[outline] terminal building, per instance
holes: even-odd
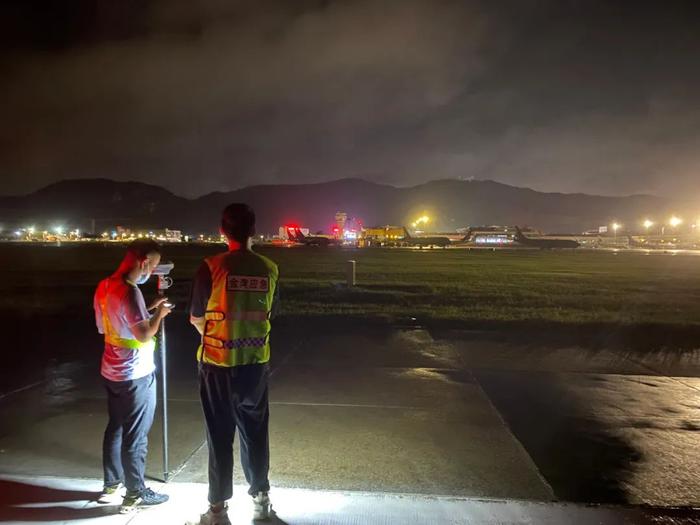
[[[387,225],[388,226],[380,227],[366,228],[362,230],[360,237],[360,246],[376,246],[397,244],[406,237],[404,227]]]

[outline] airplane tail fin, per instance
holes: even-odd
[[[515,228],[516,232],[515,239],[520,242],[526,239],[519,226],[516,225]]]
[[[412,238],[407,228],[404,225],[403,229],[405,234],[405,238],[407,239],[411,239]]]
[[[472,231],[469,227],[465,233],[465,235],[461,240],[461,242],[467,242],[471,241],[472,235]]]

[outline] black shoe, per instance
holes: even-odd
[[[169,496],[165,494],[158,494],[148,487],[137,493],[127,493],[120,508],[120,514],[126,514],[130,513],[141,507],[158,505],[166,502],[169,500]]]

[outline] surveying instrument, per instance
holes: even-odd
[[[168,482],[169,472],[168,431],[168,410],[167,387],[167,355],[165,319],[163,319],[157,337],[158,346],[160,350],[161,386],[162,401],[161,402],[162,424],[163,456],[163,478],[164,482]],[[165,291],[173,285],[173,280],[169,275],[174,267],[174,262],[166,261],[158,265],[152,273],[153,275],[157,276],[157,285],[158,295],[161,297],[165,296]],[[166,302],[166,306],[173,306]]]

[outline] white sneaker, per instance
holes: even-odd
[[[253,519],[256,520],[266,520],[270,519],[270,515],[272,507],[268,493],[269,492],[257,492],[259,493],[253,497],[254,510]]]
[[[228,510],[228,505],[226,504],[222,510],[218,512],[214,512],[210,507],[207,512],[201,515],[198,521],[190,521],[186,522],[186,525],[231,525],[227,512]]]
[[[97,500],[98,503],[103,504],[120,504],[126,493],[126,489],[123,484],[119,483],[118,485],[112,486],[107,486],[103,487],[103,491]]]

